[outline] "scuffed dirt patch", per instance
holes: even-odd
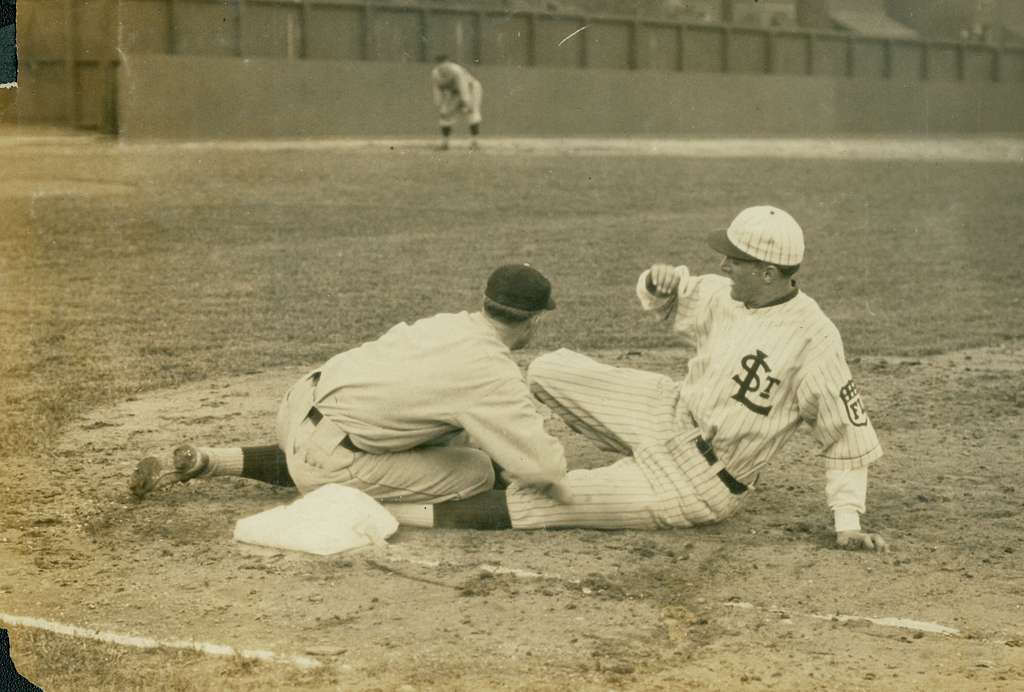
[[[1024,540],[1024,397],[1024,347],[1008,345],[921,358],[863,357],[850,364],[888,454],[872,471],[866,527],[884,533],[895,547],[887,556],[835,550],[812,438],[805,432],[776,460],[738,516],[716,527],[655,533],[590,531],[494,532],[401,529],[387,548],[325,558],[242,546],[230,540],[235,520],[295,499],[294,492],[240,479],[219,479],[179,485],[136,503],[126,491],[127,479],[140,456],[166,453],[183,439],[223,445],[271,442],[277,399],[305,367],[219,379],[146,394],[71,421],[51,460],[14,460],[9,482],[23,485],[34,501],[12,511],[0,534],[0,611],[157,638],[185,638],[320,657],[338,685],[351,689],[433,688],[442,689],[677,689],[682,686],[722,689],[1017,689],[1024,680],[1024,588],[1020,580]],[[681,376],[685,351],[597,352],[605,362]],[[829,616],[898,617],[956,628],[954,637]],[[612,461],[552,420],[575,466]]]

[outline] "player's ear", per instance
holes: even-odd
[[[532,335],[540,329],[542,321],[544,321],[548,311],[540,311],[531,316],[530,321],[530,326],[529,328]]]

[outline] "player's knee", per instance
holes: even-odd
[[[458,467],[463,475],[461,484],[464,489],[459,493],[461,497],[467,497],[486,490],[493,489],[495,482],[495,470],[490,457],[482,451],[477,449],[465,448],[457,451],[458,460]]]
[[[531,391],[534,391],[541,386],[544,376],[545,363],[541,361],[546,357],[542,355],[532,361],[528,364],[526,376],[527,384]]]
[[[555,351],[543,354],[534,359],[527,367],[527,381],[532,390],[535,386],[542,387],[547,379],[553,374],[559,370],[558,363],[568,354],[572,353],[570,350],[563,348]]]

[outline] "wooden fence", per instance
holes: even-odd
[[[17,6],[21,72],[31,89],[19,98],[19,110],[26,118],[64,122],[79,127],[116,132],[116,69],[122,54],[179,54],[314,60],[426,62],[441,52],[464,64],[564,68],[829,76],[838,78],[913,81],[1024,82],[1024,46],[997,47],[981,43],[885,38],[798,28],[743,27],[724,24],[650,21],[638,16],[574,16],[534,12],[508,12],[345,0],[21,0]]]

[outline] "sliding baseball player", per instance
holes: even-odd
[[[882,457],[882,449],[846,362],[839,332],[815,301],[800,290],[793,279],[804,257],[804,231],[788,213],[771,205],[744,209],[726,229],[710,235],[710,246],[723,255],[720,275],[692,275],[686,267],[658,263],[641,273],[636,289],[641,308],[670,323],[696,351],[681,382],[650,372],[608,366],[566,348],[539,357],[530,364],[527,375],[534,395],[572,428],[591,439],[598,447],[623,455],[617,462],[602,468],[573,470],[545,493],[513,482],[503,494],[493,491],[451,505],[468,504],[507,515],[513,528],[530,529],[559,527],[656,529],[684,527],[717,522],[733,514],[752,490],[760,474],[803,422],[810,426],[819,445],[825,473],[825,492],[839,546],[884,551],[889,547],[881,535],[862,531],[859,517],[865,510],[868,466]],[[420,525],[453,525],[443,503],[418,516],[404,515],[399,520]]]

